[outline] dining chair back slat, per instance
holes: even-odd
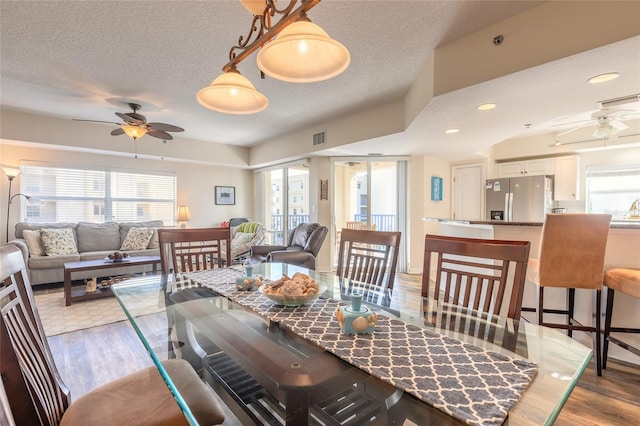
[[[422,287],[422,297],[430,297],[454,305],[459,305],[492,315],[499,315],[503,309],[506,294],[510,292],[505,314],[511,318],[519,319],[522,306],[522,302],[530,242],[526,241],[508,241],[426,235]],[[434,284],[434,290],[432,295],[431,288]]]
[[[158,234],[160,246],[160,252],[162,273],[167,274],[171,272],[182,273],[219,268],[231,264],[231,247],[230,228],[204,228],[182,229],[159,229]]]
[[[392,289],[396,271],[398,253],[401,236],[401,232],[388,232],[350,229],[344,228],[341,232],[341,238],[338,259],[337,276],[348,279],[372,285],[380,289]]]

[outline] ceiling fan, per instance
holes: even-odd
[[[133,112],[124,113],[116,112],[115,114],[124,121],[121,123],[96,120],[91,120],[73,119],[76,121],[99,122],[116,124],[120,127],[113,130],[110,134],[116,136],[126,134],[135,140],[147,134],[158,139],[168,140],[172,140],[173,136],[167,132],[181,132],[185,130],[180,127],[164,123],[154,122],[147,122],[146,117],[136,112],[141,109],[141,105],[134,103],[127,103]]]
[[[624,105],[630,103],[637,102],[639,94],[627,97],[606,101],[598,102],[600,109],[592,113],[590,119],[554,125],[553,127],[565,127],[569,125],[577,125],[577,126],[556,135],[557,138],[564,136],[577,130],[595,125],[595,129],[592,136],[597,139],[611,139],[616,138],[618,133],[628,128],[624,121],[635,118],[640,112],[638,109],[617,109],[612,107],[618,105]]]

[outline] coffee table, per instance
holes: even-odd
[[[74,272],[109,269],[145,265],[153,265],[153,273],[157,273],[157,266],[160,262],[160,256],[132,256],[120,261],[116,262],[104,259],[69,262],[64,263],[64,288],[65,306],[69,306],[75,301],[95,299],[114,295],[113,294],[110,287],[102,287],[98,285],[96,291],[87,293],[84,286],[73,289],[71,285],[72,281],[71,276]]]

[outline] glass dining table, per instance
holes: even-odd
[[[270,282],[299,272],[310,276],[328,289],[314,303],[300,306],[279,306],[259,292],[237,290],[236,279],[246,274],[241,267],[174,275],[152,275],[130,279],[113,286],[113,291],[138,336],[171,390],[190,424],[198,424],[184,399],[162,366],[162,360],[176,356],[187,359],[244,424],[483,424],[539,425],[553,423],[590,360],[592,353],[590,349],[556,330],[500,316],[491,316],[420,297],[420,289],[399,285],[391,291],[336,277],[333,273],[318,272],[285,264],[265,263],[254,266],[253,275]],[[372,334],[343,335],[335,315],[337,308],[348,306],[354,293],[362,294],[362,302],[378,319]]]

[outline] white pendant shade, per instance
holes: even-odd
[[[135,140],[143,136],[147,133],[147,129],[143,127],[132,125],[124,125],[126,126],[122,126],[122,128],[127,135]]]
[[[219,76],[208,86],[200,90],[197,95],[197,101],[203,106],[209,109],[220,112],[234,114],[250,114],[259,112],[265,109],[268,105],[268,100],[262,93],[258,92],[249,80],[237,72],[231,71]]]
[[[300,20],[291,24],[281,31],[277,37],[263,46],[257,56],[257,65],[267,76],[284,81],[305,83],[326,80],[342,73],[348,66],[350,62],[350,55],[346,47],[339,42],[330,38],[324,30],[312,22]]]
[[[241,3],[248,11],[254,15],[263,15],[267,4],[265,0],[240,0]],[[275,0],[273,4],[278,4]]]

